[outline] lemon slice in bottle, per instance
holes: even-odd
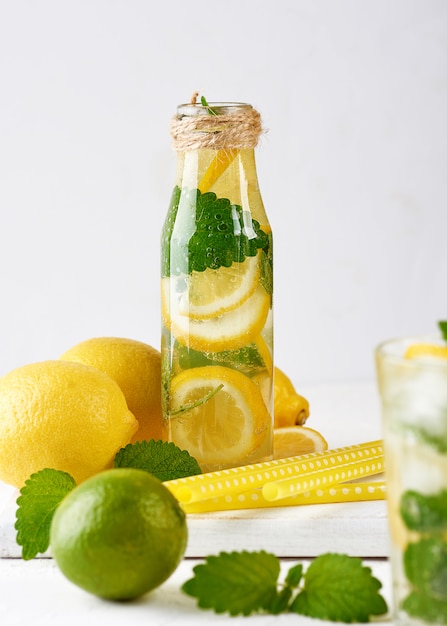
[[[252,295],[239,306],[221,315],[208,319],[195,319],[179,314],[176,310],[176,293],[172,293],[170,279],[166,278],[162,280],[162,315],[164,323],[173,336],[186,346],[202,352],[215,352],[236,349],[251,343],[261,332],[268,316],[270,304],[270,297],[262,286],[258,286]]]
[[[269,444],[271,433],[271,418],[265,406],[259,389],[252,381],[239,372],[222,366],[210,366],[183,371],[172,379],[170,391],[171,403],[171,415],[170,422],[171,440],[179,447],[187,450],[197,460],[203,471],[249,463],[250,456],[264,444]]]
[[[226,148],[228,149],[223,149],[217,150],[215,155],[198,185],[199,190],[204,193],[210,190],[223,173],[229,166],[240,151],[237,149]]]
[[[190,275],[171,277],[170,281],[174,281],[174,291],[177,295],[178,303],[178,313],[196,319],[206,319],[220,315],[241,305],[254,292],[259,281],[260,271],[259,254],[253,257],[247,257],[243,263],[234,262],[230,267],[221,267],[217,269],[207,269],[202,272],[193,271]]]

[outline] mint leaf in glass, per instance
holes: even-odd
[[[404,600],[402,603],[402,609],[409,615],[415,618],[421,619],[425,622],[436,624],[447,624],[447,601],[439,600],[418,591],[412,591]]]
[[[186,450],[182,450],[173,443],[169,442],[151,440],[129,444],[118,452],[114,461],[114,468],[130,467],[147,471],[162,481],[172,480],[202,473],[197,461]]]
[[[440,329],[443,337],[447,342],[447,321],[440,321],[439,320],[438,325]]]
[[[403,520],[408,529],[421,533],[426,532],[435,532],[447,530],[447,490],[443,490],[433,495],[426,495],[412,490],[408,490],[401,496],[400,511]]]
[[[27,560],[33,559],[38,553],[44,553],[48,548],[51,522],[56,508],[62,500],[76,485],[75,481],[68,473],[53,469],[44,469],[36,473],[32,474],[20,491],[20,495],[17,500],[18,508],[16,512],[16,518],[15,529],[17,530],[16,541],[22,548],[22,559]]]
[[[317,557],[309,566],[304,576],[304,587],[292,603],[290,611],[303,615],[324,620],[343,622],[368,622],[371,616],[384,614],[387,610],[387,604],[379,592],[382,585],[377,579],[372,576],[371,569],[363,565],[361,559],[341,554],[329,553]]]
[[[408,545],[404,553],[404,566],[405,574],[415,590],[434,599],[442,600],[447,603],[447,544],[443,539],[436,537],[428,537]]]

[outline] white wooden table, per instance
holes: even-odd
[[[223,550],[244,549],[252,550],[265,549],[280,557],[284,573],[296,561],[307,563],[311,558],[327,551],[341,552],[362,557],[383,585],[382,592],[389,605],[391,592],[385,505],[384,501],[290,507],[263,510],[235,511],[188,516],[189,540],[186,556],[173,576],[158,589],[136,602],[122,604],[103,601],[77,588],[65,579],[49,556],[26,562],[21,560],[13,529],[16,494],[10,487],[0,484],[0,625],[5,626],[21,626],[29,622],[36,626],[84,625],[147,624],[157,626],[182,624],[207,625],[228,620],[234,625],[309,624],[315,625],[315,621],[295,615],[238,617],[234,618],[197,609],[194,600],[181,592],[180,587],[192,574],[192,568],[206,556]],[[310,400],[311,414],[307,424],[323,433],[331,449],[381,439],[379,402],[375,382],[353,384],[313,386],[299,389]]]

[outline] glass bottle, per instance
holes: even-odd
[[[163,227],[161,245],[162,367],[163,419],[166,438],[195,457],[204,472],[266,460],[272,457],[273,408],[273,333],[272,300],[273,286],[272,235],[259,190],[254,150],[262,130],[259,113],[250,105],[240,103],[180,104],[170,127],[177,156],[176,180],[168,213]]]

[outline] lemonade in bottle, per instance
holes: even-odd
[[[207,103],[202,98],[202,104],[193,103],[179,106],[171,124],[171,133],[177,154],[176,180],[161,242],[162,364],[163,419],[168,439],[195,457],[204,472],[269,459],[272,453],[273,405],[272,233],[264,208],[258,184],[254,150],[261,132],[261,120],[258,112],[251,105],[236,103]]]

